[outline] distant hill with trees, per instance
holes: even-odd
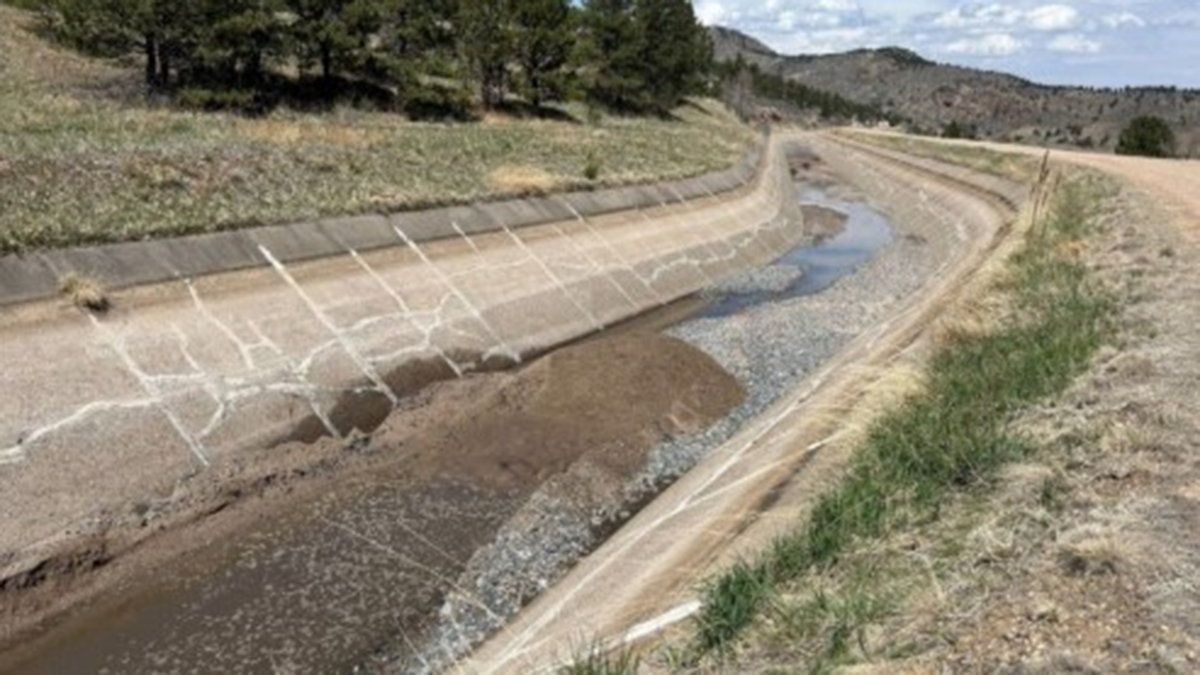
[[[1173,130],[1176,155],[1200,157],[1200,91],[1173,87],[1146,87],[1111,89],[1042,85],[1008,74],[937,63],[903,48],[861,49],[845,53],[822,55],[781,55],[754,38],[729,28],[712,28],[716,60],[727,64],[741,60],[761,73],[879,111],[889,119],[904,119],[909,130],[934,135],[958,131],[981,138],[1044,145],[1115,150],[1122,131],[1138,117],[1158,117]]]

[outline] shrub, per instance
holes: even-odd
[[[1116,150],[1116,154],[1127,155],[1136,155],[1152,157],[1170,157],[1174,155],[1175,149],[1175,138],[1174,133],[1168,123],[1163,119],[1152,116],[1141,116],[1133,120],[1120,134]]]
[[[602,169],[601,161],[597,154],[593,151],[589,151],[586,160],[584,170],[584,175],[587,180],[592,181],[597,180],[600,176]]]

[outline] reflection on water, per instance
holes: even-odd
[[[844,230],[835,236],[817,243],[796,248],[775,261],[773,265],[793,268],[801,274],[783,289],[755,290],[720,295],[699,317],[716,318],[733,315],[760,304],[820,293],[845,276],[851,274],[862,264],[893,241],[893,229],[885,217],[864,204],[833,199],[819,189],[806,187],[800,195],[802,204],[820,206],[844,213],[847,217]]]

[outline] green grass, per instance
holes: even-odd
[[[582,106],[562,106],[562,121],[490,117],[473,124],[413,123],[397,115],[345,108],[319,114],[282,110],[259,120],[228,114],[186,112],[144,100],[137,65],[95,61],[49,45],[32,32],[32,15],[0,4],[0,167],[0,255],[40,248],[146,239],[358,213],[393,211],[547,191],[633,183],[695,175],[732,166],[741,160],[753,139],[753,133],[717,104],[704,100],[677,109],[674,120],[589,115]]]
[[[809,519],[755,562],[743,562],[710,582],[705,590],[694,650],[695,657],[727,650],[774,600],[781,586],[830,572],[852,551],[898,532],[909,531],[937,520],[949,497],[985,489],[1001,466],[1032,453],[1033,443],[1011,429],[1016,414],[1061,392],[1086,369],[1093,354],[1115,334],[1118,305],[1114,297],[1094,280],[1085,264],[1069,254],[1070,244],[1087,234],[1094,195],[1087,184],[1076,181],[1061,187],[1046,223],[1029,231],[1025,247],[1010,259],[1011,276],[1003,289],[1011,298],[1014,310],[999,329],[988,335],[960,340],[936,353],[930,364],[926,387],[872,425],[842,484],[819,500]],[[821,626],[829,642],[823,653],[807,655],[814,672],[837,664],[861,636],[862,627],[886,608],[886,603],[853,584],[841,584],[852,590],[836,598],[818,598],[792,611],[800,625]],[[1053,486],[1045,487],[1044,500],[1054,502]]]

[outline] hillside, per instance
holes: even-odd
[[[31,249],[171,236],[367,212],[383,212],[557,190],[652,181],[724,169],[740,161],[753,139],[752,132],[716,103],[704,100],[678,108],[671,119],[593,114],[577,103],[556,106],[544,119],[489,113],[474,123],[415,122],[398,113],[339,105],[325,112],[280,108],[257,118],[226,112],[189,112],[145,94],[140,63],[89,58],[45,41],[36,33],[34,15],[0,3],[0,255]]]
[[[787,56],[778,54],[759,41],[733,30],[722,28],[712,30],[718,60],[734,60],[738,55],[768,72],[910,119],[917,129],[933,133],[951,122],[974,126],[981,137],[1039,144],[1114,149],[1120,130],[1138,115],[1156,115],[1170,122],[1179,137],[1179,153],[1200,158],[1200,91],[1168,88],[1133,88],[1118,90],[1045,86],[1006,74],[935,63],[903,48],[887,48],[818,56]]]

